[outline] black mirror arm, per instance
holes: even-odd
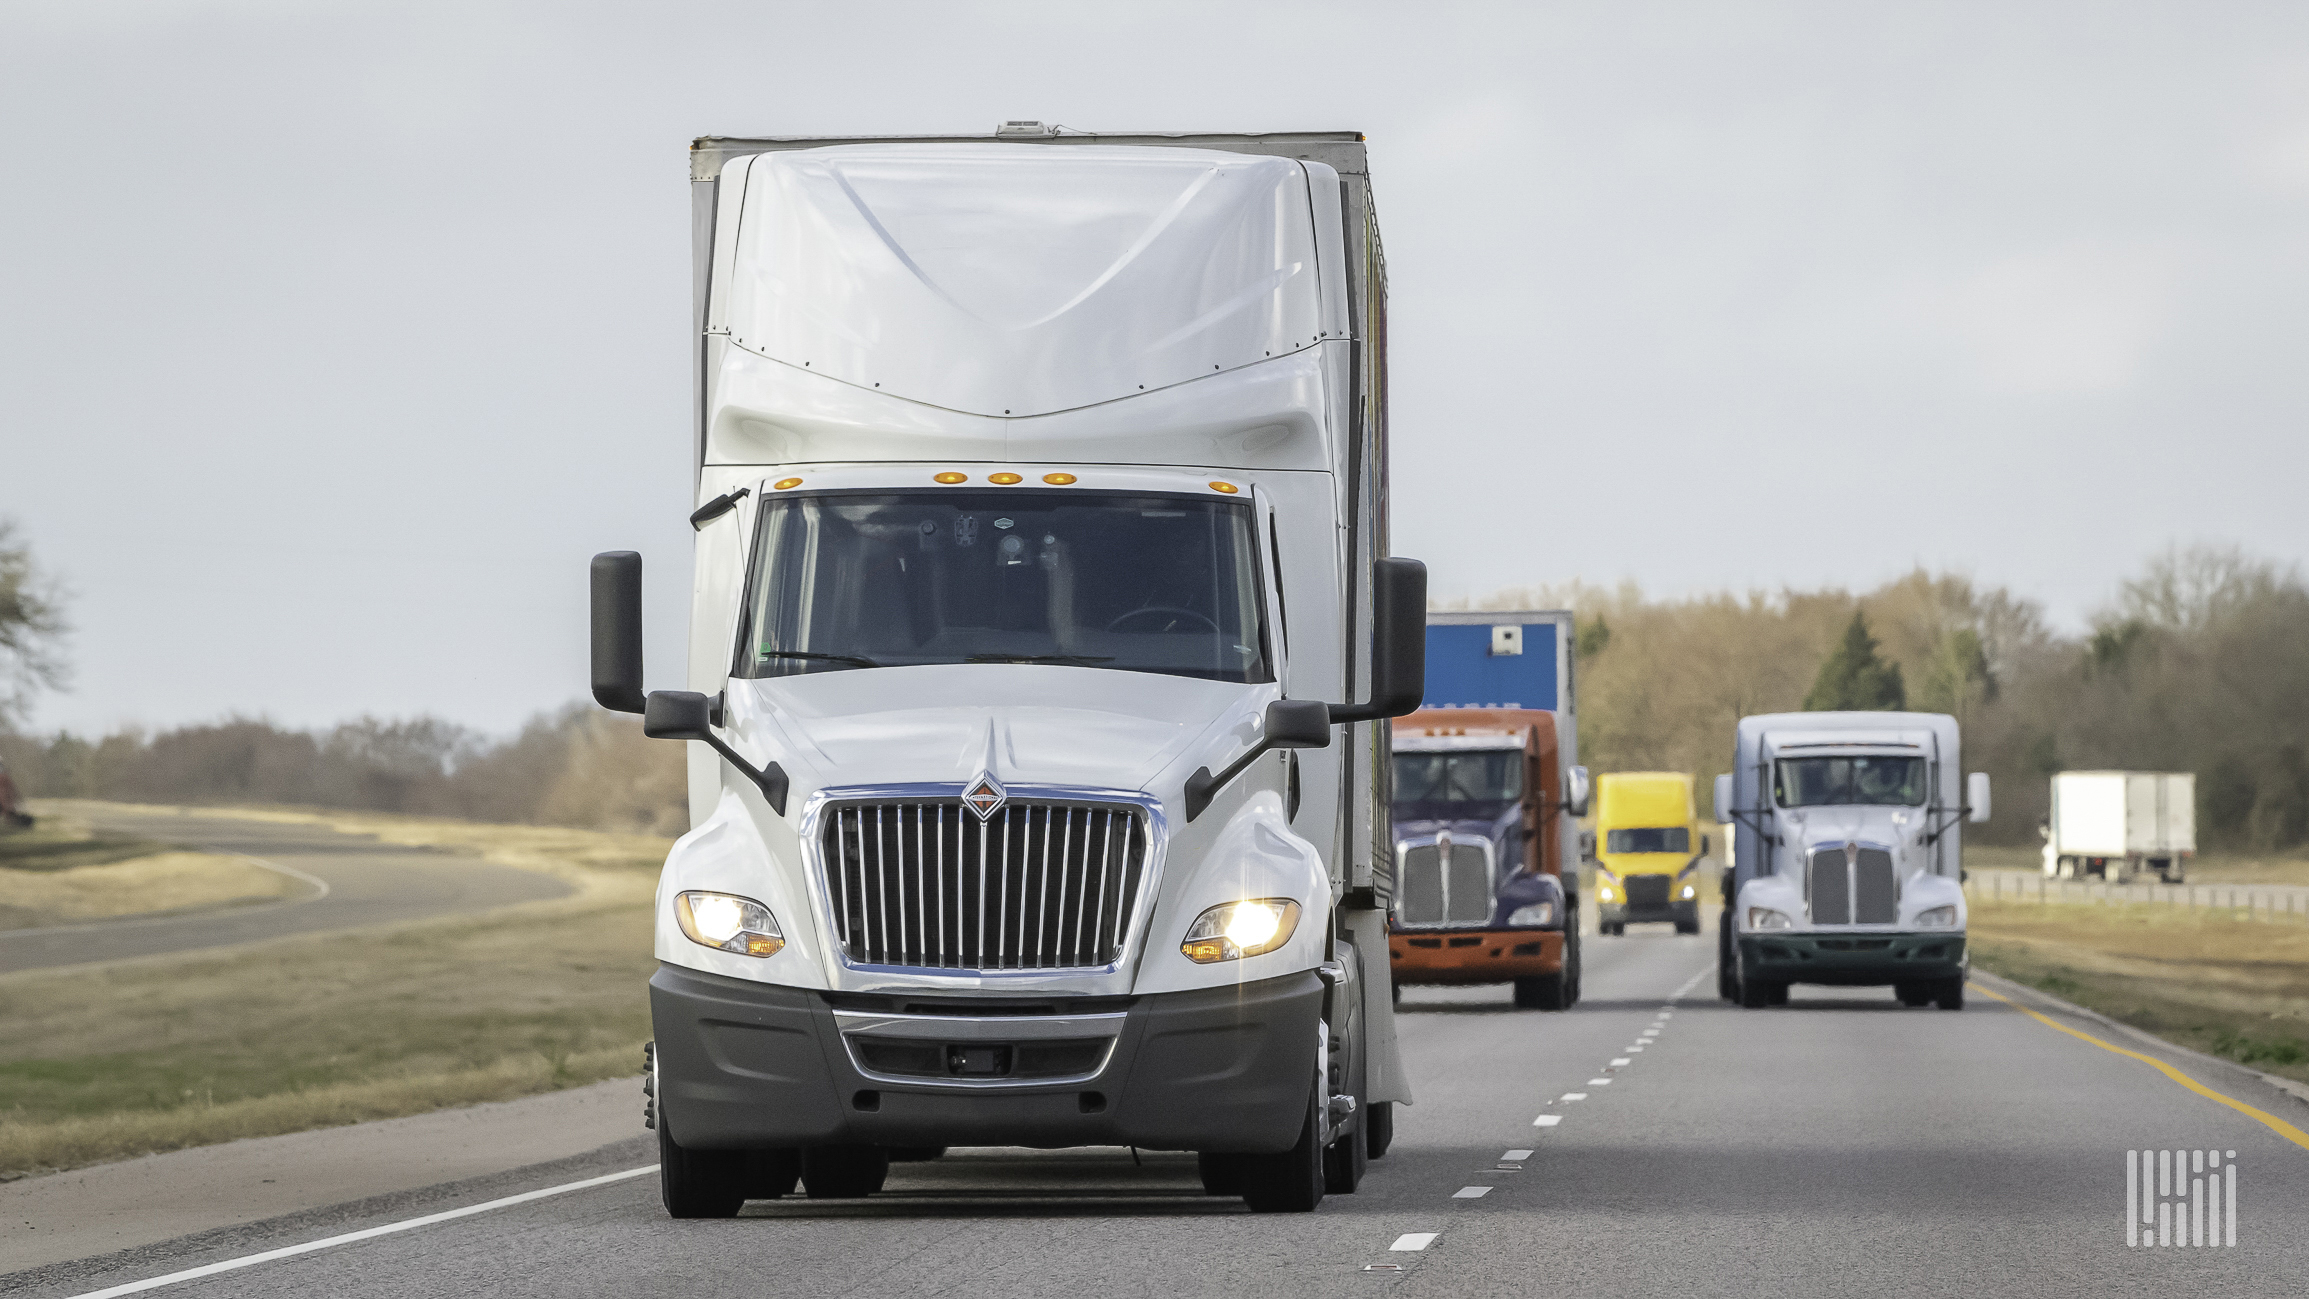
[[[787,775],[779,764],[773,761],[760,768],[754,766],[733,748],[709,730],[701,739],[742,774],[753,782],[776,814],[783,816],[786,811],[789,782]]]
[[[1207,766],[1199,768],[1189,777],[1184,786],[1186,819],[1191,823],[1207,808],[1217,793],[1258,759],[1274,749],[1273,742],[1263,739],[1215,776]]]
[[[718,496],[702,505],[689,516],[689,521],[694,531],[700,531],[709,522],[734,509],[738,502],[751,494],[749,488],[740,488],[735,491]]]

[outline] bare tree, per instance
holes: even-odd
[[[63,597],[53,581],[44,577],[12,521],[0,520],[0,725],[23,720],[35,695],[42,689],[62,687],[67,671],[60,654],[67,627],[62,610]]]

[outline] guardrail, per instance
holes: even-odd
[[[2238,913],[2248,918],[2309,920],[2309,886],[2213,883],[2169,885],[2157,882],[2114,884],[2097,880],[2052,879],[2030,870],[1971,870],[1964,888],[1968,898],[1979,901],[2035,902],[2080,904],[2141,903]]]

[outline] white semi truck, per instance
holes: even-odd
[[[692,147],[698,408],[687,690],[643,690],[640,556],[616,551],[593,560],[593,693],[605,707],[644,714],[648,734],[689,742],[692,829],[670,851],[658,891],[647,1088],[673,1217],[730,1216],[750,1197],[869,1195],[890,1164],[962,1145],[1118,1145],[1197,1152],[1206,1190],[1293,1212],[1354,1187],[1409,1097],[1394,1038],[1386,924],[1393,854],[1386,721],[1421,701],[1425,569],[1388,555],[1384,268],[1360,134],[1086,137],[1013,122],[989,138],[701,139]]]
[[[2121,884],[2144,872],[2155,872],[2165,883],[2182,883],[2196,850],[2194,773],[2119,771],[2067,771],[2051,778],[2050,809],[2044,827],[2043,872],[2047,877],[2070,878],[2097,876]]]
[[[1826,712],[1755,715],[1738,722],[1733,772],[1715,778],[1716,819],[1733,825],[1736,846],[1719,931],[1719,992],[1749,1009],[1785,1003],[1790,984],[1891,985],[1903,1004],[1961,1010],[1968,963],[1960,826],[1986,820],[1990,812],[1988,775],[1961,776],[1958,725],[1947,715],[1894,712]]]

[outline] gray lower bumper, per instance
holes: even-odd
[[[1652,905],[1640,905],[1621,903],[1604,903],[1599,905],[1599,920],[1603,924],[1673,922],[1688,926],[1698,923],[1698,904],[1696,900],[1682,900]]]
[[[1741,978],[1764,981],[1859,986],[1962,977],[1969,971],[1965,935],[1961,933],[1872,933],[1847,936],[1758,934],[1740,935],[1737,940]]]
[[[860,1072],[833,1008],[821,993],[747,982],[662,964],[649,985],[663,1112],[683,1145],[711,1149],[841,1144],[1070,1146],[1121,1143],[1152,1149],[1262,1152],[1289,1149],[1301,1129],[1314,1079],[1324,987],[1313,971],[1238,986],[1136,997],[1111,1025],[1113,1044],[1091,1072],[1053,1081],[906,1081]],[[979,1017],[963,1046],[1032,1044],[1036,1017],[1019,1016],[1015,1035],[1002,1032],[1003,1017]]]

